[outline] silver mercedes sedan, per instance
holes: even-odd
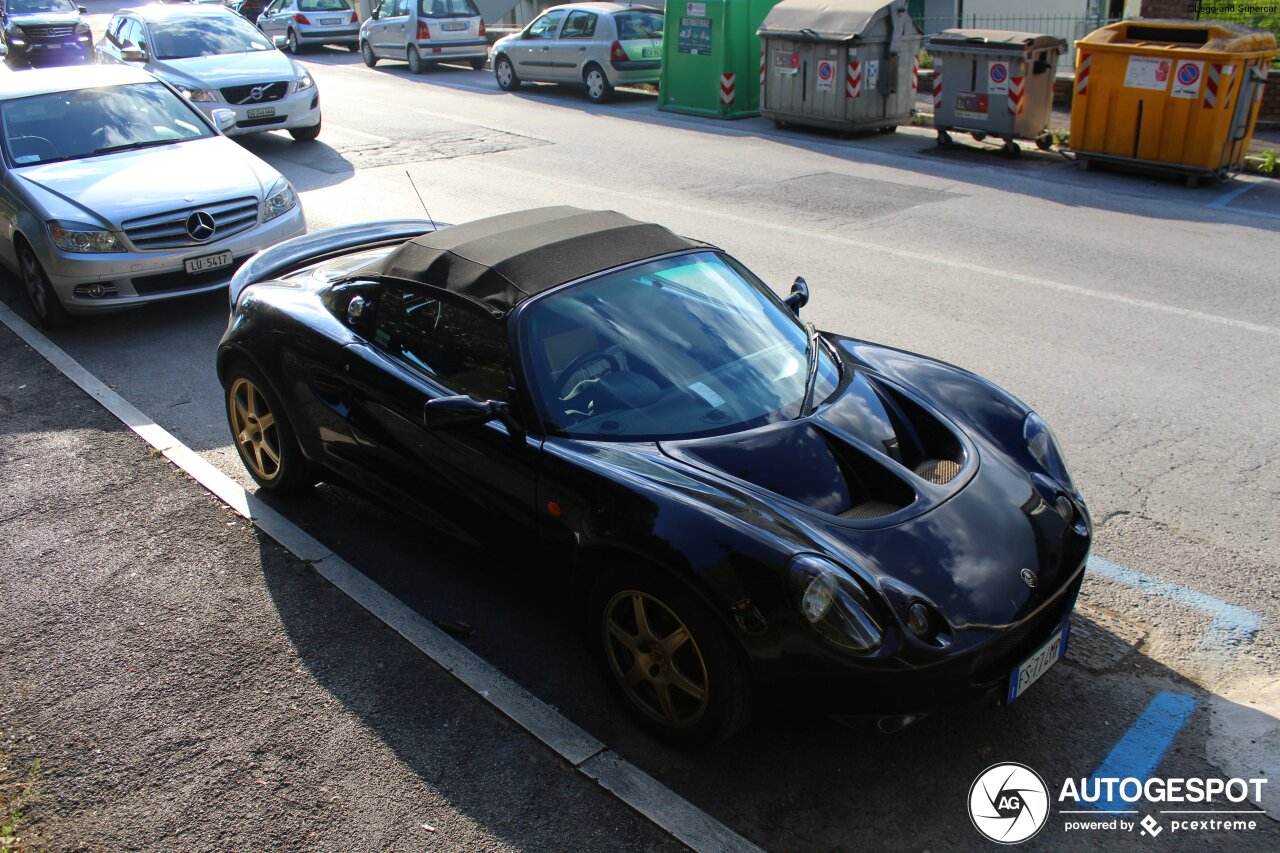
[[[39,323],[51,329],[67,323],[69,314],[102,312],[226,287],[236,268],[260,249],[306,232],[304,217],[294,188],[276,170],[219,132],[236,120],[230,111],[216,111],[211,120],[168,85],[140,69],[112,65],[89,71],[82,67],[40,69],[0,76],[0,263],[17,272]]]
[[[95,49],[98,62],[135,64],[172,84],[208,116],[215,109],[231,109],[235,114],[235,122],[227,131],[229,136],[285,129],[298,141],[313,141],[322,131],[319,92],[309,72],[278,50],[270,39],[226,7],[185,4],[156,5],[120,9],[110,20]]]

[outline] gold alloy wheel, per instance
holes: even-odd
[[[653,596],[637,590],[622,590],[612,597],[605,608],[603,626],[605,647],[609,664],[625,693],[645,714],[664,725],[683,728],[696,724],[706,713],[710,696],[707,669],[701,653],[689,630],[674,612]]]
[[[281,455],[279,434],[275,419],[261,391],[249,379],[241,377],[234,382],[228,392],[228,400],[233,433],[242,459],[255,475],[266,482],[276,479],[281,474]]]

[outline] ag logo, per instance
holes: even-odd
[[[971,819],[976,829],[989,840],[1004,844],[1015,844],[1033,837],[1046,823],[1049,813],[1049,796],[1044,780],[1033,770],[1019,763],[1003,763],[990,766],[976,778],[970,790],[968,806]]]

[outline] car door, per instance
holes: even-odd
[[[599,14],[585,10],[578,9],[569,11],[558,38],[552,44],[552,59],[558,79],[575,80],[580,76],[580,69],[587,57],[589,47],[596,34],[598,28]]]
[[[119,60],[119,50],[120,46],[119,33],[125,23],[125,18],[117,14],[110,19],[102,37],[95,47],[95,52],[99,62],[110,62]]]
[[[414,507],[425,519],[474,544],[491,544],[496,538],[523,549],[534,544],[537,451],[541,443],[498,420],[430,429],[426,421],[426,402],[463,393],[481,400],[506,400],[510,396],[512,363],[504,324],[461,298],[427,287],[381,285],[371,293],[373,319],[368,321],[366,343],[349,346],[346,395],[349,421],[370,485],[394,500]]]
[[[397,59],[405,59],[408,41],[409,11],[409,0],[387,0],[382,7],[382,14],[378,22],[379,26],[378,35],[379,43],[373,45],[376,54],[383,57]]]
[[[265,7],[258,18],[257,25],[261,31],[269,37],[286,34],[280,23],[282,9],[286,4],[285,0],[275,0]]]
[[[554,9],[545,13],[534,21],[523,34],[516,46],[512,59],[516,66],[517,73],[522,79],[553,81],[557,79],[552,58],[552,48],[566,14],[565,9]]]

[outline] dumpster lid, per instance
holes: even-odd
[[[891,30],[895,11],[906,32],[919,33],[918,28],[908,14],[905,0],[893,0],[887,3],[883,0],[782,0],[768,13],[757,32],[761,36],[788,36],[806,39],[833,41],[849,41],[864,35],[879,22],[888,19],[887,35]]]
[[[673,252],[707,247],[702,243],[681,238],[659,225],[636,221],[619,213],[558,206],[509,213],[443,228],[402,244],[372,268],[360,273],[360,278],[384,278],[417,283],[451,292],[480,306],[499,320],[523,300],[568,281],[628,263]]]
[[[1061,51],[1066,51],[1066,43],[1064,39],[1052,35],[1030,32],[978,29],[951,28],[929,36],[927,40],[926,49],[930,49],[935,46],[959,48],[981,46],[996,48],[1006,48],[1020,51],[1028,49],[1035,50],[1057,48]]]
[[[1276,34],[1232,22],[1207,21],[1180,19],[1128,19],[1095,29],[1077,42],[1091,45],[1110,44],[1125,48],[1146,48],[1215,51],[1230,53],[1244,53],[1276,49]]]

